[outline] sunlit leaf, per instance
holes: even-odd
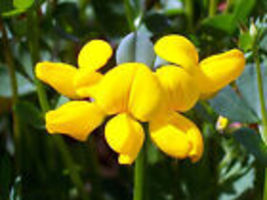
[[[13,0],[13,3],[14,7],[18,8],[19,9],[26,9],[30,7],[31,7],[34,2],[34,0]]]

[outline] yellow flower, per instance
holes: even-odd
[[[107,115],[115,115],[107,123],[105,129],[105,137],[110,147],[119,154],[119,163],[124,164],[131,164],[137,156],[143,144],[145,136],[141,122],[148,122],[156,113],[160,107],[162,94],[162,89],[158,80],[152,72],[146,65],[139,63],[127,63],[117,66],[98,79],[95,74],[101,74],[95,71],[106,63],[111,54],[109,45],[102,41],[94,41],[88,43],[80,52],[78,60],[80,69],[61,63],[51,63],[45,62],[37,64],[36,71],[37,77],[47,83],[66,96],[73,98],[93,97],[94,100],[90,102],[85,100],[74,100],[67,103],[55,110],[49,111],[46,115],[46,127],[49,133],[54,134],[60,133],[68,135],[78,140],[82,141],[86,140],[89,134],[102,123]]]
[[[79,69],[67,64],[46,62],[39,63],[36,67],[36,74],[39,79],[45,82],[64,95],[77,100],[73,100],[46,114],[46,127],[49,133],[53,134],[62,133],[81,141],[86,140],[90,133],[101,124],[108,115],[113,116],[107,123],[105,129],[105,137],[110,147],[119,154],[119,164],[131,164],[137,156],[144,142],[145,134],[141,122],[149,122],[150,135],[154,143],[164,152],[173,157],[182,159],[188,157],[194,162],[198,161],[203,153],[203,140],[200,132],[195,124],[175,111],[186,111],[192,108],[201,95],[210,95],[230,82],[236,76],[241,73],[239,67],[243,61],[235,61],[243,58],[237,50],[208,58],[198,64],[198,55],[193,44],[181,36],[165,36],[155,44],[155,52],[161,57],[175,64],[171,64],[158,69],[154,74],[146,65],[139,63],[125,63],[117,66],[103,75],[97,71],[108,61],[112,54],[112,49],[106,42],[99,40],[94,40],[86,44],[82,49],[78,57]],[[92,101],[87,101],[88,97]]]
[[[157,41],[154,48],[157,55],[173,64],[168,66],[168,69],[161,69],[164,71],[164,75],[159,76],[175,76],[166,81],[165,78],[161,78],[164,86],[171,92],[171,104],[175,106],[178,110],[185,111],[191,108],[199,97],[209,97],[236,79],[243,72],[245,64],[245,59],[243,53],[236,49],[230,50],[224,53],[211,56],[199,62],[198,54],[196,49],[190,41],[184,37],[179,35],[169,35],[163,37]],[[190,95],[185,85],[181,83],[174,84],[173,81],[179,82],[177,79],[181,80],[180,82],[184,82],[181,79],[185,79],[192,85],[196,85],[190,93]],[[182,102],[183,106],[178,105],[176,95],[183,96],[186,101]],[[186,77],[191,76],[192,81],[188,80],[190,78],[184,78],[183,74],[187,73]],[[175,72],[178,75],[170,75]],[[179,65],[179,72],[177,69]]]
[[[49,111],[46,115],[46,128],[50,134],[59,133],[66,134],[78,140],[84,141],[92,131],[96,128],[104,121],[105,113],[93,102],[79,100],[84,97],[92,97],[95,89],[101,80],[103,76],[101,73],[97,72],[97,70],[104,66],[111,56],[112,54],[112,49],[107,42],[100,40],[92,40],[85,45],[81,50],[78,56],[78,60],[79,68],[64,63],[42,62],[38,63],[35,69],[35,71],[37,78],[48,84],[61,94],[73,99],[80,99],[68,102],[59,108],[53,111]]]
[[[101,73],[97,72],[97,70],[104,66],[109,59],[112,55],[112,49],[108,43],[104,41],[100,40],[92,40],[85,45],[81,50],[78,56],[78,62],[79,68],[64,63],[42,62],[38,63],[35,69],[36,77],[46,83],[52,87],[58,92],[70,98],[79,99],[85,96],[90,96],[93,90],[102,77]],[[87,90],[86,94],[84,94],[84,90]]]
[[[199,63],[198,53],[195,47],[189,40],[182,36],[176,35],[171,35],[163,37],[157,41],[154,47],[156,54],[163,59],[173,64],[166,65],[156,70],[156,74],[164,90],[166,99],[166,106],[171,111],[157,116],[150,122],[150,134],[153,141],[162,151],[171,156],[177,158],[184,158],[189,157],[194,162],[198,161],[201,157],[203,153],[203,140],[200,132],[196,125],[188,119],[174,111],[184,112],[192,108],[200,97],[209,97],[238,77],[242,72],[244,68],[245,60],[242,52],[235,49],[221,54],[215,55],[205,59]]]

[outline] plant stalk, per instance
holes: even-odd
[[[18,173],[20,170],[20,154],[21,150],[20,139],[21,135],[20,130],[19,118],[14,109],[18,101],[18,86],[16,76],[15,67],[13,57],[11,51],[9,42],[6,29],[5,29],[3,21],[0,16],[0,30],[2,34],[2,38],[3,46],[4,51],[3,51],[5,59],[7,65],[10,78],[10,82],[12,90],[12,105],[13,113],[12,111],[13,119],[13,126],[14,138],[16,149],[16,155],[17,167]]]
[[[71,155],[70,151],[69,151],[67,146],[61,136],[56,136],[55,135],[54,140],[63,158],[63,160],[67,168],[69,169],[70,177],[73,183],[78,190],[81,195],[83,200],[88,200],[89,198],[84,191],[83,182],[77,170],[74,162]],[[29,10],[28,15],[29,29],[28,38],[31,55],[31,57],[33,65],[37,63],[40,59],[39,52],[40,54],[39,47],[39,23],[38,14],[36,8],[34,7],[35,8]],[[35,82],[37,89],[37,93],[40,105],[43,113],[45,114],[50,108],[45,89],[44,88],[42,83],[35,77]]]
[[[216,13],[217,7],[217,0],[210,0],[209,5],[209,14],[208,12],[209,16],[209,17],[213,17]]]
[[[260,59],[258,53],[257,44],[254,44],[253,53],[254,60],[256,67],[257,77],[257,81],[258,91],[261,108],[262,125],[261,136],[266,146],[267,144],[267,117],[265,101],[263,85],[262,73],[260,63]],[[267,168],[265,168],[265,174],[264,185],[264,189],[263,200],[267,200]]]
[[[135,162],[134,175],[134,196],[133,200],[144,200],[145,198],[145,185],[146,181],[145,177],[147,160],[146,155],[146,147],[147,145],[145,141],[144,144]],[[144,127],[144,129],[146,133],[147,136],[148,134],[148,128],[146,127]]]
[[[193,0],[184,0],[185,4],[185,13],[187,20],[188,26],[188,30],[191,31],[193,30],[193,26],[194,12],[193,4]]]
[[[137,30],[136,29],[133,19],[132,11],[130,1],[128,0],[124,0],[124,5],[126,16],[130,30],[131,31],[133,32]]]

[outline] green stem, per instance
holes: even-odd
[[[213,17],[216,13],[217,7],[217,0],[210,0],[209,5],[209,17]]]
[[[129,27],[132,32],[136,31],[136,28],[133,20],[132,11],[131,7],[130,2],[129,0],[124,0],[124,4],[126,15],[127,20],[129,25]]]
[[[265,102],[264,92],[263,85],[262,74],[260,64],[260,59],[258,54],[258,50],[256,42],[255,42],[253,50],[254,61],[256,65],[257,79],[258,90],[260,103],[261,107],[262,126],[261,135],[263,140],[266,145],[267,143],[267,116]],[[264,187],[264,191],[263,200],[267,200],[267,168],[265,168],[265,174]]]
[[[144,200],[145,198],[145,193],[144,195],[145,187],[145,177],[146,159],[146,142],[144,142],[144,144],[141,151],[140,151],[138,156],[135,162],[134,175],[134,196],[133,200]],[[148,128],[146,127],[144,127],[144,129],[146,133],[147,136],[148,134]]]
[[[265,173],[264,186],[264,193],[263,200],[267,200],[267,168],[265,168]]]
[[[87,200],[89,199],[84,190],[83,183],[83,182],[79,174],[76,169],[75,164],[71,156],[71,154],[67,146],[61,136],[56,136],[55,135],[54,140],[63,158],[63,160],[67,168],[69,169],[70,177],[73,183],[79,191],[82,196],[82,200]],[[32,63],[35,64],[39,61],[39,23],[37,11],[33,9],[28,12],[29,31],[28,38],[31,55]],[[46,113],[50,108],[46,93],[44,89],[43,85],[35,76],[35,81],[37,88],[37,92],[40,105],[43,113]]]
[[[4,26],[4,24],[1,18],[0,19],[0,30],[2,34],[2,38],[3,46],[4,51],[3,51],[7,65],[11,82],[10,82],[12,89],[12,95],[13,115],[13,127],[14,137],[16,148],[16,157],[18,172],[20,169],[20,155],[19,155],[21,151],[20,148],[20,135],[21,137],[19,122],[19,118],[15,111],[14,112],[14,107],[15,107],[18,101],[18,86],[16,76],[15,67],[12,54],[10,48],[9,42],[6,30]]]
[[[194,16],[193,1],[191,0],[185,0],[185,13],[187,20],[188,26],[188,30],[191,31],[193,30],[193,22]]]
[[[258,51],[256,47],[255,47],[253,51],[254,59],[254,61],[256,65],[257,81],[258,91],[260,103],[261,108],[262,126],[262,131],[261,136],[266,145],[267,143],[267,118],[266,109],[264,93],[263,85],[262,74],[260,64],[260,60],[258,55]]]

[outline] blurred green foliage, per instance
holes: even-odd
[[[255,65],[252,58],[252,49],[256,42],[262,64],[264,87],[267,88],[267,23],[266,19],[267,2],[263,0],[237,0],[217,1],[214,8],[209,0],[76,0],[0,0],[1,25],[5,27],[11,54],[15,67],[19,98],[16,104],[12,104],[12,88],[5,55],[7,50],[4,43],[3,34],[0,35],[0,200],[71,199],[115,200],[132,199],[133,184],[132,180],[133,172],[132,167],[118,165],[116,155],[108,148],[103,136],[103,127],[96,130],[86,143],[80,143],[64,136],[64,141],[67,146],[67,150],[75,165],[72,170],[65,164],[71,161],[66,160],[56,141],[55,136],[51,136],[46,133],[41,109],[37,97],[33,69],[37,61],[48,60],[77,64],[77,55],[82,45],[91,39],[102,38],[110,42],[117,51],[104,71],[118,63],[129,61],[138,61],[147,63],[151,67],[161,65],[162,61],[151,50],[153,42],[165,34],[177,33],[188,36],[198,48],[201,58],[233,48],[239,47],[246,53],[247,63],[246,70],[236,83],[226,88],[208,102],[200,101],[191,112],[185,113],[201,128],[205,141],[205,154],[199,163],[191,164],[189,160],[178,161],[165,156],[149,141],[146,195],[151,199],[162,200],[176,200],[180,199],[197,200],[217,199],[222,200],[256,200],[261,199],[263,180],[263,170],[267,165],[267,149],[260,139],[258,125],[261,117],[259,110],[259,98],[257,93]],[[228,117],[231,123],[236,122],[221,134],[215,128],[218,115]],[[58,96],[51,88],[45,87],[52,107],[56,107],[66,101],[66,98]],[[82,178],[84,194],[73,184],[72,171],[77,172]],[[15,137],[13,117],[14,113],[19,117],[20,133],[19,139]],[[265,89],[265,98],[267,101],[267,90]]]

